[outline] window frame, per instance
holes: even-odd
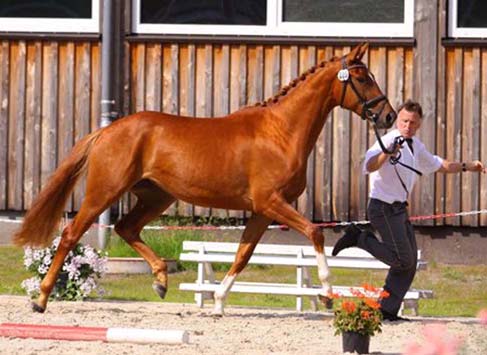
[[[448,19],[448,36],[452,38],[487,38],[487,27],[458,27],[458,0],[449,0]]]
[[[267,25],[255,26],[241,25],[204,25],[150,24],[140,23],[141,0],[132,0],[132,31],[137,34],[208,35],[252,35],[256,36],[323,37],[394,37],[401,38],[414,37],[414,0],[404,0],[404,23],[356,23],[334,22],[319,23],[307,22],[290,22],[282,21],[283,5],[283,0],[267,0]]]
[[[100,33],[100,19],[101,13],[100,4],[101,0],[92,0],[92,17],[89,19],[67,18],[32,18],[22,17],[16,18],[0,17],[0,32],[46,33]]]

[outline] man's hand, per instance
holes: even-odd
[[[388,147],[388,151],[392,152],[392,153],[388,155],[395,157],[396,157],[398,152],[400,151],[401,147],[401,145],[395,142],[394,142]]]
[[[466,164],[468,166],[466,166],[468,171],[476,172],[487,173],[487,167],[484,166],[483,163],[477,160]]]

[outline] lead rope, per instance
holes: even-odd
[[[396,156],[391,156],[389,159],[390,164],[394,166],[394,170],[401,184],[407,195],[406,199],[410,198],[409,197],[409,191],[406,186],[397,169],[397,164],[409,169],[414,172],[420,176],[424,175],[418,170],[408,165],[401,162],[400,159],[402,155],[400,151],[398,151]],[[394,139],[394,147],[399,144],[402,148],[403,143],[404,145],[405,139],[401,136],[399,136]],[[412,149],[411,146],[410,149]]]

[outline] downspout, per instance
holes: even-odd
[[[113,15],[115,13],[112,0],[103,0],[103,11],[101,59],[101,72],[102,76],[101,91],[101,111],[100,128],[105,127],[118,117],[118,112],[116,109],[116,101],[114,93],[114,70],[116,66],[113,65],[114,61],[115,27]],[[99,217],[98,224],[98,248],[105,248],[110,230],[109,226],[110,224],[110,209],[106,209]]]

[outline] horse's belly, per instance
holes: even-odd
[[[161,177],[157,182],[159,186],[179,200],[189,203],[204,207],[238,210],[250,210],[252,205],[250,199],[247,194],[247,185],[243,182],[237,183],[236,179],[221,179],[215,178],[197,179],[180,176],[182,177]]]
[[[211,198],[180,197],[179,200],[199,206],[203,207],[223,209],[236,210],[252,210],[252,205],[250,200],[246,201],[245,199],[225,198],[224,197],[218,198]]]

